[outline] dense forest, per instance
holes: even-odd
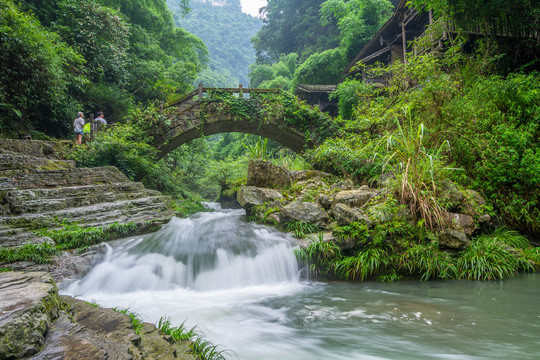
[[[219,6],[213,5],[211,1],[199,0],[190,2],[190,13],[182,17],[182,2],[177,0],[168,0],[169,6],[173,12],[173,17],[178,25],[201,39],[207,47],[210,55],[209,66],[198,75],[197,82],[201,82],[204,86],[217,87],[235,87],[241,84],[247,87],[249,83],[248,73],[249,67],[255,60],[255,52],[250,42],[251,38],[256,35],[262,24],[260,20],[242,12],[239,0],[230,0]]]
[[[380,255],[378,269],[407,260],[411,272],[423,278],[462,278],[466,272],[455,268],[456,259],[439,250],[435,234],[449,213],[457,206],[450,193],[466,195],[475,190],[486,201],[471,214],[488,214],[498,226],[514,232],[480,239],[473,250],[490,256],[494,263],[509,262],[503,238],[528,238],[512,254],[517,256],[509,275],[539,253],[527,244],[540,238],[540,156],[539,5],[531,0],[490,0],[485,2],[413,0],[410,5],[422,12],[431,9],[436,20],[422,39],[412,44],[405,62],[354,66],[386,81],[370,83],[355,75],[346,77],[343,70],[391,16],[399,1],[377,0],[270,0],[260,13],[263,25],[252,39],[253,50],[246,43],[260,21],[240,12],[238,1],[226,2],[231,6],[215,7],[206,2],[168,1],[175,15],[168,9],[166,0],[142,1],[106,0],[60,1],[1,0],[0,7],[1,54],[0,85],[0,132],[6,137],[29,131],[36,137],[69,136],[74,115],[81,109],[86,112],[102,111],[117,125],[100,134],[94,141],[67,154],[81,166],[115,165],[133,180],[142,178],[145,185],[172,195],[185,207],[193,206],[184,199],[211,200],[233,198],[239,186],[246,181],[246,169],[249,158],[267,159],[291,169],[316,168],[365,186],[385,186],[386,194],[380,205],[394,218],[376,231],[356,226],[335,229],[341,236],[362,239],[364,248],[335,256],[337,250],[320,243],[310,250],[314,258],[330,261],[316,264],[320,272],[341,274],[343,278],[356,278],[355,266],[366,263],[365,256]],[[233,85],[244,80],[249,62],[250,87],[277,88],[294,91],[297,84],[330,84],[339,86],[333,96],[339,107],[339,115],[331,121],[339,130],[299,156],[273,142],[237,133],[194,140],[155,162],[157,151],[151,144],[151,127],[166,122],[168,110],[161,105],[192,89],[194,82],[202,81],[207,85]],[[277,106],[291,105],[290,120],[314,110],[282,91]],[[243,99],[227,98],[223,109],[246,117],[255,112]],[[243,46],[230,46],[233,40]]]
[[[206,65],[208,58],[207,50],[202,40],[182,29],[174,26],[171,14],[164,1],[85,0],[81,1],[25,0],[18,1],[4,0],[0,3],[0,27],[2,35],[2,43],[0,79],[0,132],[7,134],[16,131],[37,130],[51,135],[64,136],[70,133],[72,116],[82,109],[88,112],[104,111],[112,122],[121,120],[136,103],[166,99],[173,92],[183,92],[190,88],[197,75]],[[182,2],[181,7],[187,11],[187,2]]]

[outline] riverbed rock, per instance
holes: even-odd
[[[293,181],[289,171],[268,161],[256,160],[250,160],[248,167],[247,185],[263,188],[279,188],[291,186]]]
[[[333,200],[334,199],[329,196],[324,194],[320,194],[317,198],[318,203],[326,210],[328,210],[331,208]]]
[[[343,226],[355,222],[366,225],[366,226],[371,227],[372,223],[368,217],[360,210],[357,208],[353,208],[345,204],[339,203],[333,208],[333,214],[339,225]]]
[[[61,303],[56,286],[50,274],[42,272],[31,272],[27,273],[17,272],[5,272],[0,274],[0,359],[11,359],[27,357],[37,353],[45,341],[45,337],[53,320],[57,318]]]
[[[463,212],[468,215],[472,216],[476,216],[482,214],[482,209],[486,204],[485,199],[477,192],[473,190],[469,189],[470,190],[466,190],[464,199]]]
[[[445,214],[444,219],[446,226],[451,229],[457,230],[462,232],[469,237],[473,234],[477,227],[473,217],[469,215],[456,213],[451,213],[449,212]]]
[[[282,223],[293,221],[302,221],[310,224],[323,225],[329,220],[329,214],[324,210],[320,204],[313,202],[303,202],[298,200],[294,201],[281,209],[280,214],[280,219]]]
[[[470,243],[465,233],[454,229],[446,229],[439,233],[438,237],[440,246],[452,249],[462,249],[470,244]]]
[[[170,336],[161,333],[153,324],[143,323],[138,335],[134,331],[131,319],[126,315],[109,308],[104,308],[67,296],[60,296],[64,304],[64,309],[57,320],[52,325],[44,343],[42,351],[30,359],[35,360],[51,360],[55,359],[76,360],[110,359],[125,360],[162,359],[171,360],[175,359],[196,360],[189,352],[189,342],[172,343]]]
[[[266,204],[270,206],[279,205],[280,201],[284,197],[277,190],[264,188],[258,188],[260,187],[242,185],[237,193],[237,200],[240,205],[244,208],[249,216],[254,206],[258,206]]]
[[[343,180],[345,181],[338,182],[332,185],[330,189],[334,191],[343,191],[352,190],[354,189],[354,185],[352,181],[350,180]]]
[[[304,181],[311,180],[319,180],[328,179],[332,177],[332,175],[328,173],[323,172],[316,170],[300,170],[298,171],[290,171],[290,173],[294,182]]]
[[[351,207],[355,207],[359,208],[366,204],[370,200],[378,195],[378,191],[374,189],[371,189],[367,186],[362,186],[361,188],[354,190],[347,190],[338,192],[334,197],[333,203],[333,207],[340,203],[347,205]]]

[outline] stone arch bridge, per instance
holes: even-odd
[[[199,86],[199,88],[166,105],[164,109],[165,121],[156,127],[153,133],[153,143],[159,151],[158,158],[161,158],[174,149],[183,144],[200,137],[229,132],[249,133],[271,139],[296,152],[301,153],[307,148],[311,147],[321,142],[335,131],[337,127],[331,117],[304,103],[288,92],[278,89],[225,88],[210,88]]]

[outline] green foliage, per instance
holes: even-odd
[[[86,227],[74,224],[64,223],[58,224],[62,226],[58,229],[41,229],[35,232],[39,235],[50,237],[56,244],[56,249],[62,250],[87,247],[99,243],[127,236],[137,232],[138,228],[136,224],[132,223],[120,223],[116,222],[102,227]]]
[[[298,54],[294,53],[291,53],[286,55],[282,55],[277,62],[270,65],[263,63],[255,63],[251,65],[249,74],[250,80],[250,87],[259,88],[281,88],[287,90],[293,90],[293,79],[298,66]]]
[[[490,280],[501,279],[515,276],[515,275],[520,268],[526,270],[534,270],[529,262],[523,258],[514,256],[510,251],[505,248],[505,245],[500,243],[497,239],[490,236],[481,236],[473,241],[469,247],[460,255],[457,264],[460,273],[460,277],[469,280]]]
[[[371,247],[356,254],[356,256],[345,257],[340,261],[335,264],[335,271],[342,279],[351,280],[358,279],[362,281],[373,275],[377,274],[379,271],[390,263],[389,255],[383,249],[376,247]]]
[[[24,131],[34,128],[51,133],[55,132],[53,128],[59,133],[68,130],[63,121],[70,113],[75,114],[79,102],[71,96],[70,91],[81,86],[85,80],[73,70],[81,66],[84,61],[82,57],[71,48],[56,34],[44,28],[34,16],[20,12],[12,1],[8,0],[0,2],[0,62],[2,66],[0,70],[0,132],[15,130]]]
[[[135,313],[130,311],[129,308],[122,308],[117,307],[113,308],[113,310],[119,313],[121,313],[127,315],[131,320],[132,324],[132,328],[136,334],[140,334],[140,330],[142,329],[144,321],[143,320],[140,314]]]
[[[370,233],[367,226],[363,224],[357,222],[353,222],[349,224],[342,226],[338,226],[333,229],[333,236],[334,234],[339,242],[348,241],[352,240],[356,242],[363,243],[367,243],[368,239],[369,239]]]
[[[374,154],[377,154],[374,143],[369,143],[366,145],[354,140],[345,139],[338,137],[334,137],[327,140],[321,145],[313,149],[307,150],[305,156],[312,163],[314,167],[334,174],[357,179],[359,181],[367,180],[371,182],[380,176],[383,167],[383,163],[378,161],[374,161]]]
[[[336,49],[331,49],[311,55],[297,68],[294,74],[293,89],[296,87],[296,84],[334,84],[339,83],[342,77],[342,72],[346,65],[346,61],[343,50],[337,47]]]
[[[126,86],[129,81],[127,67],[127,51],[129,44],[129,32],[128,25],[117,10],[102,6],[91,0],[76,1],[72,0],[64,0],[59,2],[59,17],[54,23],[52,29],[64,39],[86,59],[86,66],[90,80],[95,82],[102,80],[116,84],[120,87]]]
[[[447,174],[444,172],[448,170],[441,158],[442,152],[448,145],[448,141],[444,141],[439,147],[432,150],[427,150],[424,144],[425,130],[424,124],[419,124],[416,131],[410,108],[404,108],[404,125],[396,118],[397,131],[387,137],[386,142],[390,153],[385,158],[385,166],[390,166],[396,178],[391,184],[399,199],[402,204],[407,204],[413,216],[423,219],[431,229],[443,223],[444,210],[437,198],[437,190],[440,184]]]
[[[339,262],[343,257],[341,248],[331,241],[324,241],[322,235],[317,240],[313,242],[305,249],[299,250],[296,255],[301,259],[305,259],[309,264],[310,271],[316,274],[332,274],[335,267],[335,263]]]
[[[309,0],[305,1],[287,0],[269,0],[267,6],[263,8],[261,14],[264,24],[262,28],[252,40],[256,53],[258,63],[265,63],[277,61],[282,54],[298,53],[301,59],[305,59],[311,54],[335,47],[338,42],[338,30],[335,21],[331,21],[327,26],[322,26],[319,20],[319,9],[324,0]]]
[[[297,238],[303,238],[307,234],[318,232],[320,229],[318,225],[314,224],[307,223],[304,221],[295,221],[293,220],[287,223],[286,224],[286,229],[293,232],[293,236]]]
[[[187,341],[191,341],[190,348],[192,349],[192,353],[202,360],[224,360],[226,359],[225,355],[230,352],[227,350],[219,350],[219,346],[205,339],[200,335],[195,327],[189,329],[185,328],[184,322],[178,326],[172,325],[169,317],[161,317],[157,325],[158,328],[164,333],[171,336],[174,342]]]
[[[431,279],[452,279],[458,277],[458,270],[456,266],[455,261],[450,254],[442,251],[438,248],[437,243],[429,243],[431,244],[423,245],[419,244],[411,247],[402,253],[399,259],[399,268],[408,272],[409,274],[419,276],[422,281],[425,281]]]
[[[52,245],[48,243],[36,244],[27,243],[17,248],[0,248],[0,261],[9,263],[13,262],[24,261],[30,261],[39,264],[44,264],[50,262],[50,256],[57,253],[57,249]]]
[[[196,327],[189,329],[185,328],[185,322],[184,322],[178,326],[174,326],[171,322],[169,317],[161,317],[158,322],[157,328],[165,334],[172,337],[173,342],[179,342],[193,339],[197,336]]]
[[[16,3],[24,10],[32,10],[45,27],[31,15],[22,13],[12,1],[6,0],[0,4],[0,27],[2,35],[0,60],[4,66],[0,74],[0,131],[11,135],[16,131],[40,130],[49,135],[64,136],[71,133],[73,119],[77,111],[92,112],[105,111],[109,121],[122,121],[134,102],[170,98],[171,94],[188,90],[199,71],[204,68],[207,58],[207,51],[201,40],[181,28],[175,28],[165,0],[90,0],[78,1],[70,0],[54,1],[21,0]],[[181,8],[185,10],[186,0],[181,0]]]
[[[181,201],[175,202],[175,212],[176,210],[175,216],[182,218],[184,218],[192,214],[200,212],[208,212],[211,210],[200,202],[191,200],[183,200]]]
[[[360,80],[350,79],[346,79],[339,84],[337,89],[332,98],[338,98],[339,114],[343,119],[351,119],[353,115],[353,110],[361,101],[373,94],[373,88]]]
[[[335,19],[339,28],[340,34],[340,47],[344,50],[346,62],[351,61],[371,39],[374,34],[379,30],[392,14],[393,7],[389,0],[326,0],[321,6],[320,14],[323,24],[331,23]]]
[[[127,124],[118,124],[96,134],[95,139],[86,146],[81,146],[73,148],[72,152],[68,154],[68,158],[75,160],[78,166],[84,167],[115,166],[129,178],[133,180],[138,177],[158,177],[158,166],[154,160],[158,150],[146,142],[150,140],[147,133],[136,124]]]
[[[197,77],[196,82],[200,82],[209,87],[235,87],[239,84],[248,85],[249,81],[247,74],[249,66],[255,61],[255,51],[252,46],[250,40],[255,35],[262,25],[261,20],[246,14],[242,12],[240,7],[230,5],[226,6],[213,6],[211,2],[191,1],[189,14],[183,17],[177,9],[177,1],[169,1],[168,3],[171,8],[176,23],[202,40],[207,47],[210,55],[210,61],[207,68]]]
[[[268,160],[269,154],[267,149],[268,139],[259,137],[255,142],[247,143],[249,144],[243,143],[242,144],[246,151],[247,155],[250,159]]]
[[[532,0],[487,0],[480,2],[461,0],[412,0],[411,4],[416,8],[421,10],[423,6],[427,9],[433,9],[436,13],[448,15],[454,24],[465,30],[472,30],[478,27],[489,34],[494,35],[498,35],[502,33],[515,36],[515,38],[524,38],[530,35],[535,36],[540,15],[540,10],[537,3]]]

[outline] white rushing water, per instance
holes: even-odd
[[[536,305],[540,294],[540,278],[533,274],[504,282],[401,282],[396,284],[358,283],[317,283],[301,281],[292,241],[287,235],[271,228],[247,222],[242,210],[222,210],[218,206],[215,212],[198,214],[188,219],[174,219],[161,230],[153,234],[112,243],[103,259],[82,279],[61,285],[61,291],[107,307],[128,307],[148,321],[155,323],[163,316],[169,316],[175,325],[186,321],[187,327],[198,326],[208,339],[233,352],[241,360],[382,359],[526,359],[540,358],[540,311]]]

